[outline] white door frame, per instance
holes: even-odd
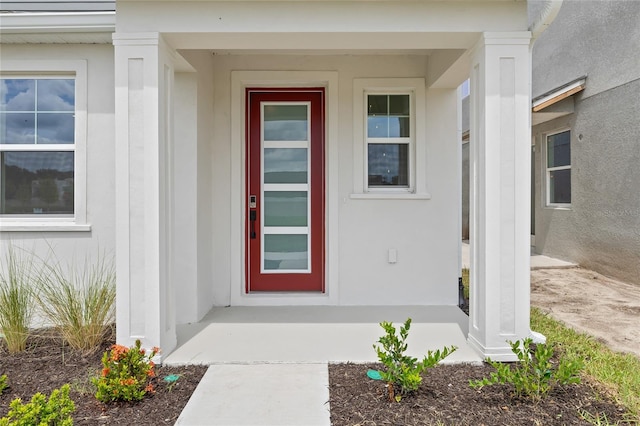
[[[320,305],[337,305],[339,301],[337,284],[338,280],[338,205],[339,200],[338,151],[338,73],[334,71],[231,71],[231,188],[230,259],[231,263],[230,304],[234,306]],[[245,230],[246,200],[244,194],[246,185],[245,118],[246,120],[245,89],[249,87],[325,87],[325,123],[326,131],[325,156],[326,160],[325,181],[325,240],[325,293],[309,294],[299,293],[245,294]]]

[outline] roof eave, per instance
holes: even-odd
[[[536,112],[540,111],[549,106],[554,104],[579,92],[584,90],[587,76],[583,76],[537,97],[532,100],[532,111]]]
[[[115,11],[107,11],[103,12],[40,12],[34,13],[30,12],[20,13],[0,13],[0,33],[10,34],[31,33],[60,33],[81,32],[85,33],[92,32],[114,32],[116,20]]]

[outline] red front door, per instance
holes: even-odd
[[[324,88],[298,88],[293,89],[247,89],[247,179],[246,246],[247,292],[283,291],[294,292],[307,291],[324,292],[324,168]]]

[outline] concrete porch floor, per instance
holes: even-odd
[[[278,307],[228,307],[214,308],[198,323],[177,326],[178,346],[162,361],[166,365],[202,364],[315,363],[338,362],[367,362],[378,361],[372,346],[384,332],[378,323],[382,321],[395,322],[397,329],[409,316],[413,319],[408,339],[408,353],[421,359],[428,350],[435,350],[453,344],[459,349],[446,359],[446,363],[480,363],[483,359],[467,344],[468,318],[457,306],[282,306]]]

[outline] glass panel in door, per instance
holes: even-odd
[[[261,199],[264,203],[261,212],[261,272],[265,274],[272,273],[300,273],[311,272],[309,258],[311,254],[310,239],[310,201],[309,192],[310,172],[309,168],[310,138],[310,102],[262,102],[261,107],[262,136]]]

